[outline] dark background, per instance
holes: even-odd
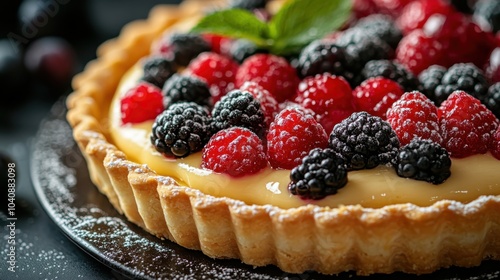
[[[6,263],[7,243],[6,216],[4,210],[0,211],[1,230],[0,247],[0,279],[122,279],[123,277],[97,261],[70,241],[44,211],[35,195],[30,177],[29,161],[31,144],[42,120],[46,117],[54,103],[71,92],[70,76],[82,71],[87,62],[95,58],[97,47],[106,40],[117,36],[124,24],[132,20],[146,18],[150,9],[156,4],[165,3],[179,3],[174,0],[150,0],[146,1],[116,0],[31,0],[27,1],[9,0],[0,2],[0,114],[0,155],[16,165],[16,237],[17,269],[16,273],[8,272]],[[32,50],[36,42],[57,43],[52,49],[56,54],[61,42],[67,43],[55,61],[44,66],[35,61],[45,52],[44,48]],[[6,183],[0,183],[1,199],[0,206],[3,210],[6,205]],[[18,58],[15,64],[12,57]]]

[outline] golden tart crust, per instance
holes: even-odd
[[[178,5],[159,5],[152,10],[147,20],[135,21],[125,26],[120,36],[101,45],[97,52],[98,58],[87,65],[84,71],[75,77],[73,83],[74,92],[67,99],[67,119],[73,128],[73,135],[86,160],[91,178],[99,190],[106,195],[113,206],[129,220],[157,237],[168,239],[184,247],[201,251],[212,258],[240,258],[244,263],[255,266],[275,265],[288,273],[301,273],[310,269],[325,274],[335,274],[352,269],[360,275],[399,272],[422,274],[453,265],[467,267],[479,265],[486,258],[500,260],[500,196],[482,196],[467,204],[443,199],[426,208],[408,204],[397,204],[375,209],[352,205],[333,208],[310,205],[288,209],[283,209],[269,205],[248,205],[243,202],[224,197],[214,197],[188,187],[178,185],[172,178],[158,175],[147,166],[129,161],[124,153],[111,143],[108,128],[108,114],[109,106],[122,77],[139,59],[148,54],[154,41],[166,31],[186,21],[196,20],[204,9],[219,1],[200,1],[190,0]]]

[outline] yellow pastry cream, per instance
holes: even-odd
[[[377,208],[392,204],[409,203],[421,206],[428,206],[439,200],[449,199],[466,203],[475,199],[482,195],[500,195],[500,160],[495,159],[490,153],[471,156],[460,159],[452,158],[451,175],[444,183],[437,185],[417,180],[399,177],[393,168],[383,165],[368,170],[352,171],[348,172],[348,183],[335,194],[320,200],[304,200],[289,193],[288,188],[290,170],[275,170],[268,167],[256,174],[235,178],[224,174],[220,174],[201,168],[201,151],[184,158],[176,159],[168,158],[157,152],[150,142],[149,138],[153,121],[148,121],[137,124],[122,124],[120,116],[120,98],[125,92],[136,84],[141,74],[140,67],[134,67],[124,78],[117,90],[111,105],[110,116],[110,133],[114,144],[127,155],[128,159],[142,164],[146,164],[158,174],[174,178],[181,185],[185,185],[217,197],[227,197],[253,204],[264,205],[268,204],[277,206],[285,209],[310,204],[322,206],[336,207],[340,205],[354,205],[358,204],[364,207]]]

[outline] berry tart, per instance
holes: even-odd
[[[367,1],[364,6],[355,1],[290,0],[284,1],[190,1],[177,5],[160,5],[154,8],[147,19],[126,25],[119,37],[103,44],[98,50],[98,57],[73,79],[74,92],[67,99],[67,118],[74,130],[74,137],[87,161],[89,172],[95,185],[126,218],[161,239],[166,239],[214,258],[235,258],[253,266],[276,265],[285,272],[300,273],[311,270],[328,275],[352,270],[361,275],[397,272],[424,274],[449,266],[474,267],[486,259],[500,260],[500,167],[499,84],[494,81],[496,66],[493,57],[499,44],[492,31],[447,1]]]

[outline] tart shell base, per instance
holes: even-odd
[[[112,205],[129,220],[159,238],[168,239],[187,248],[198,250],[213,258],[237,258],[250,265],[256,266],[275,265],[288,273],[301,273],[311,270],[326,274],[337,274],[344,271],[355,271],[360,275],[400,271],[415,274],[429,273],[443,267],[456,266],[469,267],[478,265],[485,259],[500,259],[500,196],[483,196],[467,204],[444,200],[427,207],[420,207],[410,204],[392,205],[377,209],[365,208],[358,206],[344,206],[331,209],[312,205],[289,209],[282,209],[268,205],[247,205],[241,201],[210,196],[191,188],[178,185],[172,178],[160,176],[146,166],[132,162],[110,142],[106,125],[109,105],[121,78],[129,68],[150,51],[150,47],[163,32],[185,21],[196,18],[213,2],[191,0],[176,6],[161,5],[154,8],[147,20],[132,22],[125,27],[118,38],[105,43],[98,49],[98,58],[87,66],[85,71],[75,77],[73,84],[74,91],[67,100],[68,113],[67,118],[73,129],[73,135],[86,160],[92,180],[100,191],[107,196]]]

